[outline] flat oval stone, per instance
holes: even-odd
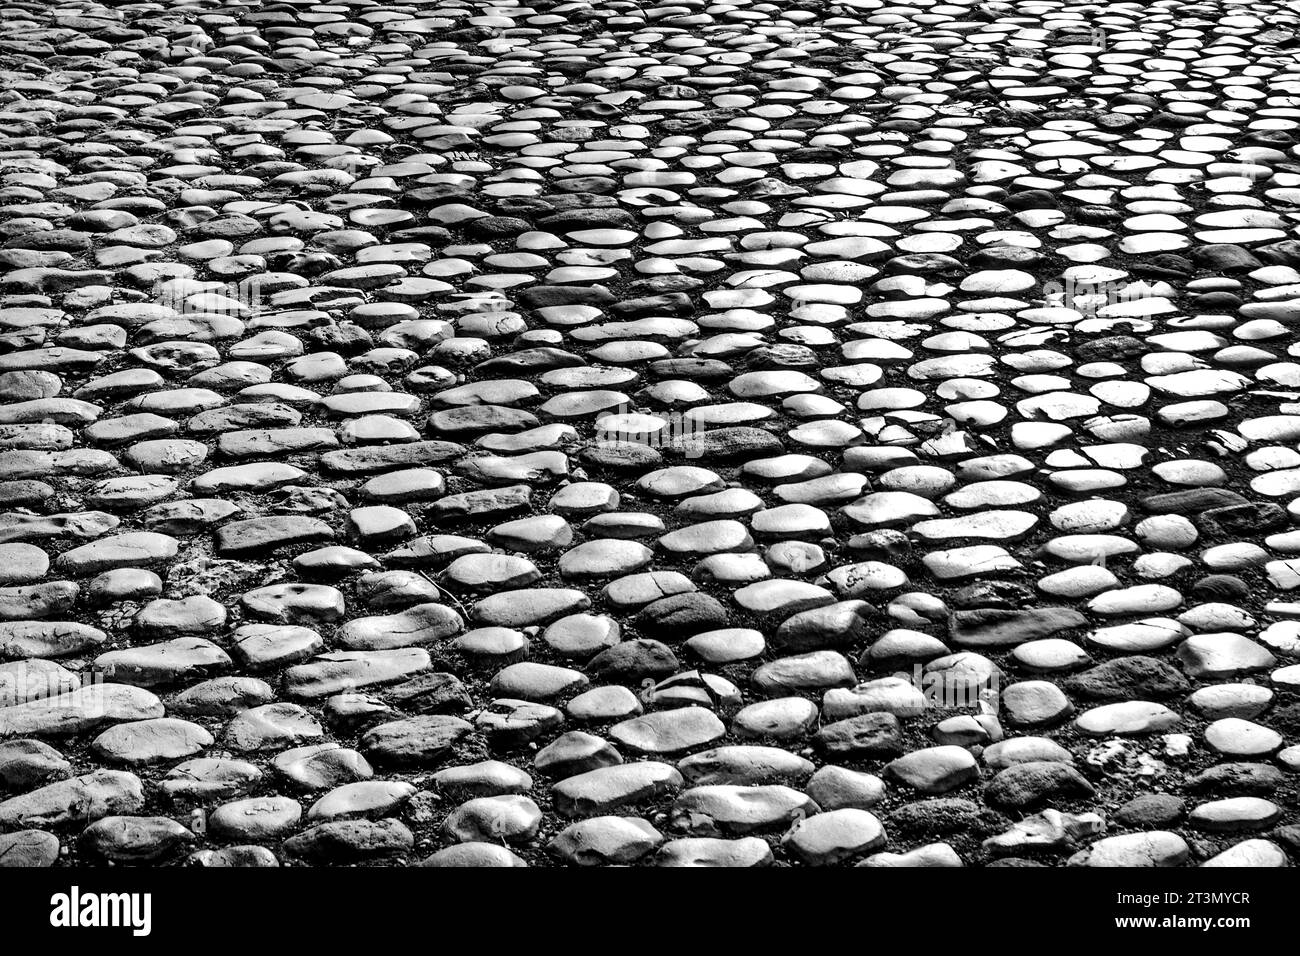
[[[610,736],[621,745],[633,751],[650,755],[675,753],[695,748],[712,742],[724,736],[726,728],[712,712],[702,708],[687,707],[657,712],[622,722],[610,728]]]

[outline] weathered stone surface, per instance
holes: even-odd
[[[971,648],[1000,647],[1010,646],[1034,640],[1064,635],[1088,625],[1087,619],[1077,611],[1067,608],[1050,607],[1031,609],[994,609],[954,612],[949,619],[949,638],[955,646]]]
[[[117,683],[98,683],[80,687],[67,693],[29,701],[0,709],[0,738],[22,736],[69,736],[83,733],[107,723],[151,719],[164,716],[164,705],[155,695],[141,688]]]
[[[1283,3],[693,3],[79,4],[58,0],[7,7],[0,19],[0,782],[7,808],[0,862],[226,866],[694,866],[1279,865],[1296,860],[1300,655],[1300,186],[1296,11]]]
[[[132,813],[143,807],[145,800],[141,780],[132,773],[114,770],[97,770],[88,774],[57,782],[0,802],[0,831],[86,824],[111,815]]]
[[[361,739],[361,749],[372,759],[381,763],[422,765],[432,763],[444,757],[455,744],[473,730],[472,725],[457,717],[442,715],[428,715],[382,724],[368,731]]]

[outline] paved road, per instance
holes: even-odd
[[[7,4],[0,19],[0,863],[392,864],[925,865],[1283,865],[1298,848],[1300,515],[1300,19],[1290,3],[1156,3],[464,2]]]

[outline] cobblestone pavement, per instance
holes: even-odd
[[[593,2],[7,2],[0,24],[0,865],[102,862],[203,865],[1284,865],[1300,848],[1296,779],[1300,761],[1300,390],[1300,4],[1210,2]]]

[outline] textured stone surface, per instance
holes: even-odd
[[[1300,224],[1299,15],[1285,4],[847,3],[558,2],[105,4],[17,2],[0,24],[0,864],[575,866],[1275,865],[1295,861],[1300,669]]]

